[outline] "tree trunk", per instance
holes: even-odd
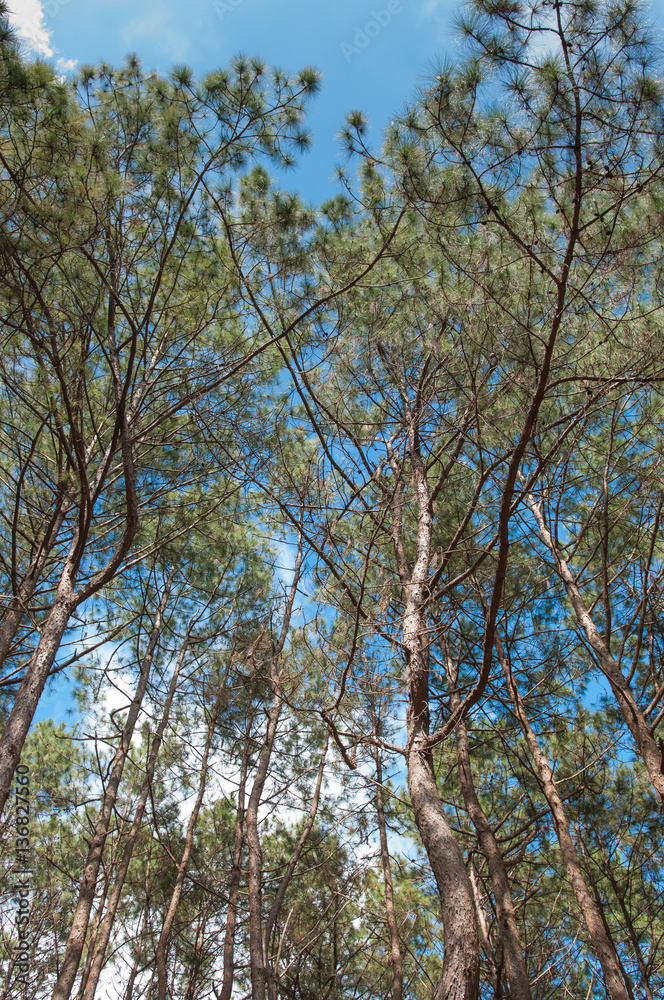
[[[77,606],[96,594],[116,573],[130,549],[138,526],[138,510],[131,438],[129,432],[114,324],[117,307],[117,290],[109,298],[108,315],[108,353],[113,375],[113,387],[116,404],[125,491],[124,529],[115,549],[104,567],[94,574],[87,584],[75,592],[74,588],[78,570],[88,539],[93,510],[90,505],[73,536],[57,588],[55,600],[41,634],[39,643],[26,670],[0,741],[0,816],[4,810],[10,791],[15,770],[39,701],[72,613]],[[108,472],[108,464],[103,462],[96,478],[95,494]],[[115,450],[115,444],[106,448],[106,455],[109,459]],[[112,261],[112,269],[115,281],[116,269]]]
[[[643,714],[639,708],[629,687],[605,640],[601,638],[582,597],[573,575],[547,528],[541,511],[531,499],[530,507],[537,522],[542,537],[553,557],[578,621],[582,628],[605,676],[610,683],[626,724],[634,739],[659,799],[660,805],[664,805],[664,775],[662,771],[662,755]]]
[[[203,948],[205,943],[205,934],[209,910],[212,902],[212,897],[208,896],[204,903],[203,910],[200,917],[194,945],[194,952],[189,967],[189,972],[183,1000],[194,1000],[199,978],[202,961]]]
[[[246,821],[249,868],[249,947],[252,990],[252,1000],[266,1000],[267,981],[271,975],[264,948],[262,921],[262,853],[258,823],[258,811],[268,771],[284,697],[279,662],[287,636],[302,563],[302,538],[300,534],[293,580],[286,603],[282,625],[278,639],[274,645],[270,659],[270,680],[273,692],[273,702],[269,712],[266,730],[247,807]]]
[[[484,950],[490,969],[495,999],[502,997],[501,986],[502,960],[500,966],[496,960],[495,950],[486,911],[482,901],[482,885],[472,852],[469,855],[467,868],[473,892],[477,917],[481,938],[484,944]]]
[[[269,947],[272,930],[278,918],[285,895],[305,845],[313,828],[318,808],[329,738],[329,733],[326,731],[312,804],[305,825],[290,859],[286,871],[281,880],[273,903],[265,923],[263,947],[268,971],[268,988],[269,1000],[277,1000],[277,971],[276,966],[278,962],[273,965],[269,956]]]
[[[125,989],[124,1000],[133,1000],[133,993],[135,981],[138,974],[144,941],[147,934],[150,899],[149,895],[146,891],[143,919],[134,961],[132,965]]]
[[[524,705],[515,682],[500,639],[496,634],[495,645],[507,682],[520,726],[535,764],[542,789],[548,803],[566,871],[579,905],[602,969],[606,988],[612,1000],[630,1000],[621,974],[619,959],[603,925],[602,916],[586,884],[571,835],[562,800],[558,792],[549,763],[528,720]]]
[[[56,505],[37,553],[33,559],[18,589],[18,593],[11,598],[0,629],[0,669],[10,652],[12,643],[29,606],[49,555],[55,543],[65,517],[72,505],[72,501],[61,491],[58,496]]]
[[[161,633],[162,621],[170,591],[173,573],[171,568],[153,625],[147,649],[141,667],[138,685],[127,715],[120,742],[116,752],[89,848],[71,928],[60,972],[52,996],[52,1000],[68,1000],[75,981],[86,937],[91,909],[95,895],[98,873],[123,772],[148,681],[155,650]]]
[[[41,696],[76,602],[72,584],[73,565],[70,557],[61,575],[53,605],[42,631],[38,645],[25,672],[0,740],[0,816],[4,810],[11,791],[14,773],[19,762],[23,746]]]
[[[638,963],[639,971],[646,1000],[655,1000],[649,982],[648,965],[644,959],[639,939],[630,910],[626,904],[624,893],[614,876],[601,839],[597,837],[605,864],[606,875],[611,884],[621,909],[625,923]]]
[[[444,960],[442,976],[435,993],[434,1000],[477,1000],[479,985],[479,944],[472,888],[460,851],[445,815],[429,755],[414,749],[408,754],[408,785],[416,823],[434,874],[440,897],[444,936]]]
[[[146,770],[133,820],[124,846],[122,858],[95,946],[92,961],[81,1000],[94,1000],[95,995],[122,892],[131,861],[135,844],[140,830],[155,771],[158,755],[170,714],[171,705],[176,691],[179,675],[187,649],[188,633],[182,646],[172,675],[164,708],[147,761]]]
[[[407,729],[408,749],[407,754],[408,784],[415,821],[435,877],[440,899],[443,926],[444,954],[442,975],[435,992],[434,1000],[477,1000],[479,988],[479,940],[472,887],[458,846],[446,817],[434,773],[432,752],[426,746],[429,729],[429,631],[426,618],[426,608],[429,590],[428,577],[431,556],[432,512],[426,473],[417,449],[417,435],[414,422],[410,429],[410,453],[413,470],[418,513],[416,558],[411,569],[406,555],[400,508],[395,509],[392,531],[394,548],[405,602],[401,643],[405,652],[408,690]]]
[[[195,829],[202,804],[207,780],[209,753],[225,692],[223,683],[220,683],[211,716],[208,725],[205,744],[201,762],[201,769],[197,797],[187,825],[184,850],[177,871],[176,878],[171,897],[164,919],[155,955],[158,987],[158,1000],[168,1000],[168,990],[167,960],[174,921],[182,894],[186,875],[193,848]]]
[[[247,771],[250,745],[249,732],[247,731],[244,747],[240,773],[234,839],[233,862],[229,881],[227,914],[224,938],[222,985],[217,1000],[231,1000],[233,987],[235,934],[242,873],[242,853],[244,837],[245,793]]]
[[[258,827],[258,811],[264,786],[267,776],[279,718],[283,702],[281,684],[277,681],[260,756],[249,799],[246,818],[248,856],[249,864],[249,929],[250,935],[249,948],[251,968],[252,1000],[266,1000],[266,957],[263,950],[262,915],[262,852]]]
[[[487,861],[501,935],[506,971],[513,1000],[532,1000],[527,971],[519,933],[509,879],[502,855],[489,821],[480,804],[475,788],[471,765],[468,738],[465,722],[462,718],[455,730],[457,748],[459,781],[467,812],[475,829],[480,847]],[[451,692],[451,705],[453,710],[462,702],[457,689],[458,673],[444,646],[446,670]]]
[[[374,745],[374,759],[376,767],[376,808],[384,882],[386,917],[390,939],[390,947],[392,967],[392,1000],[403,1000],[403,967],[399,934],[394,904],[394,894],[384,810],[382,765],[379,747]],[[377,735],[377,727],[374,722],[374,735]]]

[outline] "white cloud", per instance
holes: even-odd
[[[50,34],[44,23],[44,13],[41,0],[9,0],[8,7],[8,18],[18,37],[31,52],[38,56],[49,58],[54,54],[51,44]]]
[[[66,59],[59,57],[56,64],[57,69],[64,73],[68,72],[74,69],[78,65],[78,60],[72,59]]]

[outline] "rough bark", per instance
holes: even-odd
[[[408,756],[408,785],[416,823],[434,874],[440,897],[444,936],[444,960],[442,976],[435,992],[434,1000],[477,1000],[479,984],[479,944],[472,888],[460,851],[446,817],[429,756],[415,748]]]
[[[431,750],[426,747],[429,730],[429,636],[426,617],[432,530],[432,507],[425,470],[418,449],[417,416],[411,414],[410,453],[416,495],[418,518],[416,556],[412,569],[408,563],[403,537],[400,507],[394,510],[392,533],[394,549],[405,602],[401,643],[405,652],[408,690],[407,729],[408,749],[407,753],[408,785],[416,824],[434,874],[440,897],[443,927],[444,955],[442,975],[435,992],[435,1000],[477,1000],[479,985],[479,940],[472,888],[461,853],[447,819],[436,781]]]
[[[25,672],[0,740],[0,815],[4,810],[11,790],[13,778],[36,709],[76,602],[72,585],[73,564],[70,556],[63,571],[52,608],[42,631],[39,643]]]

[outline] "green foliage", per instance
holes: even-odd
[[[65,582],[74,594],[53,671],[76,676],[79,724],[39,723],[23,748],[32,786],[31,996],[50,996],[65,955],[69,926],[110,767],[155,627],[146,693],[110,818],[76,989],[82,994],[127,845],[132,847],[103,970],[127,999],[156,992],[165,915],[182,886],[166,954],[167,992],[183,1000],[220,996],[232,944],[234,993],[292,1000],[377,1000],[391,994],[395,964],[390,908],[393,902],[406,997],[432,997],[452,944],[427,824],[417,820],[406,784],[414,752],[430,767],[468,878],[481,938],[479,997],[511,996],[496,879],[460,771],[459,724],[470,740],[470,780],[506,873],[533,999],[605,996],[592,930],[583,917],[541,764],[551,768],[580,867],[631,996],[664,991],[660,808],[644,750],[633,741],[633,713],[657,741],[664,721],[662,506],[662,150],[664,87],[651,33],[636,3],[474,1],[457,18],[463,45],[459,63],[439,66],[373,151],[362,111],[345,116],[340,191],[322,206],[311,206],[272,178],[310,146],[304,112],[321,79],[312,67],[290,76],[244,55],[200,79],[185,65],[160,78],[131,54],[122,66],[86,66],[66,85],[44,63],[23,63],[5,19],[0,16],[0,416],[0,574],[7,639],[0,677],[0,712],[4,723]],[[2,968],[8,995],[16,936],[11,813],[2,840]],[[377,752],[382,760],[388,850],[381,854],[376,801]],[[260,848],[247,843],[248,804],[257,806]],[[621,672],[634,706],[607,677],[607,655]],[[188,843],[188,823],[199,788],[203,803]],[[581,616],[562,564],[569,570],[585,610]],[[302,565],[289,605],[296,549]]]

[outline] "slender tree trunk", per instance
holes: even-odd
[[[77,1000],[82,1000],[84,988],[90,971],[102,921],[102,916],[106,903],[110,881],[115,864],[116,858],[112,857],[107,874],[105,878],[93,921],[91,926],[85,962],[82,973],[77,996]],[[119,831],[118,838],[118,846],[122,835]]]
[[[11,788],[14,773],[39,701],[72,613],[78,605],[94,595],[114,576],[130,549],[138,526],[138,510],[131,438],[128,425],[123,382],[115,339],[115,319],[118,297],[115,287],[108,304],[108,353],[113,375],[113,387],[116,405],[125,492],[124,530],[117,546],[106,564],[78,592],[74,590],[77,573],[86,545],[93,510],[90,504],[81,518],[64,563],[54,602],[42,631],[39,643],[27,668],[0,740],[0,816],[4,810]],[[96,478],[95,494],[108,472],[108,463],[104,460]],[[114,283],[117,278],[117,264],[114,260],[114,249],[109,245]],[[106,448],[105,459],[109,460],[115,449],[115,445]]]
[[[319,803],[321,789],[329,738],[330,733],[326,732],[312,803],[306,822],[289,862],[286,871],[282,877],[273,903],[265,922],[263,949],[266,957],[266,965],[268,969],[268,988],[269,1000],[277,1000],[277,982],[278,960],[273,964],[269,956],[270,939],[281,909],[285,895],[304,848],[314,825]]]
[[[112,879],[117,869],[117,862],[131,805],[130,796],[128,796],[127,805],[118,825],[117,838],[107,869],[89,936],[84,966],[81,974],[77,996],[77,1000],[83,1000],[84,991],[90,972],[99,937],[102,921]]]
[[[293,579],[286,603],[282,625],[278,639],[274,644],[269,663],[271,685],[273,692],[273,702],[268,715],[268,721],[247,807],[246,824],[249,867],[249,946],[252,992],[252,1000],[266,1000],[266,990],[271,971],[264,948],[262,920],[262,853],[258,823],[258,812],[265,783],[268,775],[270,762],[284,697],[279,661],[284,647],[290,624],[302,563],[302,538],[300,534]]]
[[[376,769],[376,790],[375,799],[383,873],[385,896],[386,919],[389,932],[392,969],[392,1000],[403,1000],[403,966],[400,940],[394,903],[394,893],[387,836],[383,797],[383,783],[382,764],[379,747],[374,744],[373,752]],[[377,736],[377,726],[374,718],[374,736]]]
[[[249,949],[251,968],[252,1000],[266,1000],[266,957],[263,950],[262,915],[262,853],[258,823],[258,812],[262,794],[267,776],[279,719],[283,702],[283,693],[275,666],[272,671],[275,687],[272,705],[269,712],[266,730],[247,808],[246,821],[249,868]]]
[[[35,591],[41,566],[31,566],[29,571],[19,588],[18,593],[9,600],[0,631],[0,667],[3,665],[11,650],[12,645]]]
[[[167,961],[174,921],[180,901],[193,848],[195,830],[204,796],[207,778],[209,754],[215,730],[224,699],[224,684],[220,683],[206,733],[206,740],[202,757],[199,783],[196,800],[188,822],[185,837],[185,844],[168,907],[165,914],[155,956],[158,988],[158,1000],[168,1000],[168,984]]]
[[[18,958],[18,952],[15,948],[10,954],[2,991],[0,994],[0,1000],[13,1000],[17,992],[9,988],[13,986],[12,978]],[[46,915],[50,914],[52,898],[48,902],[46,911],[37,924],[34,924],[31,918],[31,930],[34,942],[38,942],[43,934],[46,921]],[[18,987],[19,992],[23,987]]]
[[[189,635],[187,634],[182,645],[171,679],[163,711],[146,764],[146,771],[132,823],[124,847],[120,864],[95,946],[89,973],[85,982],[82,1000],[94,1000],[95,995],[122,892],[131,861],[135,844],[142,825],[143,818],[155,772],[156,764],[164,733],[169,720],[171,706],[177,687],[178,679],[187,649]]]
[[[629,996],[630,1000],[635,1000],[634,990],[631,979],[617,950],[601,899],[601,895],[593,875],[584,843],[581,841],[581,851],[585,864],[586,873],[596,905],[600,914],[606,935],[612,946],[616,952],[620,966],[621,975]]]
[[[537,522],[543,540],[553,557],[578,621],[582,628],[605,676],[610,683],[626,724],[634,739],[661,804],[664,805],[664,779],[662,755],[643,713],[639,708],[629,686],[612,654],[605,640],[600,635],[584,602],[574,577],[545,524],[541,510],[531,499],[530,507]]]
[[[133,1000],[133,994],[135,982],[139,969],[144,942],[147,934],[150,899],[149,893],[146,892],[145,903],[143,914],[143,919],[135,957],[128,977],[124,996],[124,1000]]]
[[[435,992],[434,1000],[477,1000],[479,988],[479,940],[472,886],[459,848],[445,814],[434,771],[432,751],[426,747],[429,730],[429,632],[426,617],[433,517],[425,468],[418,452],[417,435],[413,417],[410,433],[410,455],[413,468],[418,517],[416,557],[411,569],[403,539],[401,511],[398,505],[394,511],[392,537],[405,603],[402,634],[402,645],[405,653],[408,691],[407,726],[408,749],[407,754],[408,784],[415,821],[435,877],[440,899],[443,926],[444,954],[442,975]]]
[[[3,984],[3,988],[0,994],[0,1000],[8,1000],[10,987],[12,983],[12,979],[18,955],[17,949],[14,949],[10,954],[6,972]]]
[[[504,672],[520,726],[536,767],[540,783],[548,804],[567,873],[603,971],[605,984],[611,1000],[629,1000],[629,995],[622,978],[619,960],[614,947],[605,930],[601,914],[586,884],[569,828],[562,799],[558,792],[549,763],[529,722],[524,704],[512,675],[510,667],[500,640],[496,634],[495,645]]]
[[[246,780],[250,747],[249,731],[247,730],[244,746],[240,772],[234,838],[233,859],[228,891],[228,902],[224,937],[222,985],[217,1000],[231,1000],[233,987],[235,934],[242,873],[242,854],[244,837],[245,796]]]
[[[613,873],[603,845],[600,839],[600,846],[606,867],[606,875],[612,886],[619,903],[637,960],[643,988],[647,1000],[655,1000],[650,986],[647,964],[644,959],[640,943],[631,914],[625,902],[624,894]]]
[[[481,883],[472,852],[469,856],[467,866],[474,897],[478,923],[486,957],[490,968],[495,998],[501,998],[501,976],[502,966],[496,962],[495,949],[491,937],[491,932],[485,908],[482,902]]]
[[[13,777],[36,709],[76,602],[72,587],[73,564],[70,556],[61,576],[53,605],[42,631],[38,645],[25,672],[0,740],[0,815],[4,810],[11,791]]]
[[[268,773],[271,756],[284,697],[279,663],[290,625],[294,601],[297,591],[302,561],[302,537],[300,533],[293,579],[286,603],[282,625],[279,636],[273,647],[269,663],[271,685],[273,692],[273,702],[268,715],[268,721],[247,807],[246,824],[249,867],[249,947],[252,990],[252,1000],[266,1000],[266,988],[270,973],[264,948],[262,921],[262,853],[258,823],[258,812],[263,790]]]
[[[212,902],[212,897],[208,896],[205,901],[199,922],[194,947],[194,953],[189,968],[189,972],[183,1000],[193,1000],[198,982],[202,961],[202,955],[205,942],[205,934],[209,910]]]
[[[54,511],[44,533],[44,538],[23,579],[16,594],[9,600],[0,631],[0,669],[10,652],[12,644],[31,601],[49,555],[55,543],[65,517],[72,505],[71,500],[63,493],[59,493]]]
[[[156,614],[146,652],[141,667],[138,685],[127,715],[120,742],[116,751],[89,848],[71,928],[60,972],[52,996],[52,1000],[68,1000],[75,981],[86,937],[90,914],[95,894],[98,874],[120,783],[147,685],[155,650],[161,633],[163,615],[169,596],[173,574],[171,570]]]
[[[532,1000],[532,996],[518,928],[509,879],[502,855],[489,821],[480,804],[475,788],[471,765],[468,737],[465,720],[461,719],[455,730],[457,749],[459,781],[467,812],[473,824],[481,850],[487,861],[501,935],[506,972],[513,1000]],[[457,689],[458,672],[444,646],[447,675],[451,691],[451,705],[453,710],[462,702]]]

